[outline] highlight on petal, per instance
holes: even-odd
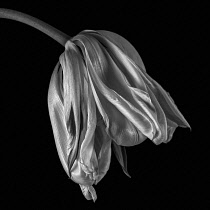
[[[65,46],[65,52],[61,55],[52,77],[49,90],[48,101],[50,116],[57,148],[58,153],[64,168],[73,181],[79,184],[85,198],[96,200],[97,196],[93,186],[101,181],[109,170],[111,159],[111,152],[113,151],[125,174],[130,177],[127,167],[126,147],[135,146],[148,139],[157,144],[170,142],[177,127],[190,127],[171,97],[155,80],[148,75],[142,60],[133,46],[126,40],[122,37],[111,32],[103,31],[92,31],[90,30],[82,32],[67,42]]]

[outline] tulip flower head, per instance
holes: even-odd
[[[92,199],[95,201],[97,197],[93,185],[98,183],[105,175],[109,169],[112,151],[114,152],[125,174],[130,176],[127,170],[127,160],[125,147],[136,146],[147,139],[151,140],[156,145],[169,142],[172,138],[175,130],[178,126],[183,127],[190,127],[170,96],[157,81],[150,77],[146,70],[142,60],[133,46],[126,40],[122,37],[114,33],[106,31],[102,31],[84,30],[72,38],[43,22],[22,13],[5,9],[0,9],[0,17],[11,19],[22,22],[36,28],[54,39],[65,47],[65,49],[58,62],[52,74],[48,95],[48,108],[56,146],[59,157],[64,169],[69,177],[76,183],[80,185],[83,194],[88,200]]]

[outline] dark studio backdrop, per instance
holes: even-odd
[[[191,1],[185,1],[180,4],[164,1],[163,3],[121,4],[116,5],[103,3],[101,6],[87,3],[57,4],[29,3],[16,5],[6,4],[0,6],[20,11],[29,14],[42,20],[73,37],[83,30],[87,29],[112,31],[126,38],[138,51],[149,75],[155,79],[172,97],[176,104],[191,126],[193,130],[178,128],[175,132],[171,142],[157,146],[148,139],[138,146],[127,148],[128,168],[131,180],[124,174],[113,154],[110,167],[107,174],[95,188],[98,196],[95,206],[124,206],[129,205],[134,209],[162,209],[180,208],[184,206],[191,208],[198,203],[205,209],[208,195],[201,189],[205,187],[205,179],[199,175],[204,172],[200,162],[205,159],[206,150],[198,157],[199,149],[194,134],[196,130],[194,120],[198,108],[195,101],[197,89],[200,83],[207,83],[203,72],[196,73],[201,64],[197,58],[203,47],[202,43],[206,36],[205,32],[201,31],[202,26],[206,22],[204,6]],[[65,209],[84,205],[88,208],[93,206],[92,201],[86,201],[81,192],[80,187],[69,179],[63,169],[57,154],[47,106],[47,95],[51,75],[64,48],[41,32],[23,24],[14,21],[0,19],[0,62],[1,74],[0,78],[1,96],[1,111],[2,171],[2,186],[5,186],[3,200],[7,200],[8,210],[10,205],[29,207],[33,209]]]

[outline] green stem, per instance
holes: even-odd
[[[49,36],[55,40],[63,46],[65,46],[65,44],[70,38],[69,36],[55,28],[48,24],[38,19],[31,16],[17,11],[6,9],[1,9],[0,7],[0,18],[10,19],[13,20],[18,21],[22,23],[26,24],[35,28],[39,30]]]

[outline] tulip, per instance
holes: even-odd
[[[88,199],[96,200],[97,196],[92,184],[97,184],[105,175],[109,169],[111,158],[111,147],[116,156],[125,174],[130,177],[127,168],[127,160],[125,147],[134,146],[142,143],[145,139],[149,139],[157,145],[161,143],[167,143],[172,139],[174,131],[178,126],[183,127],[191,127],[178,109],[170,95],[165,91],[161,85],[148,75],[142,60],[133,46],[126,40],[122,37],[114,33],[106,31],[96,31],[86,30],[71,38],[58,30],[39,20],[23,13],[5,9],[0,9],[0,17],[11,19],[25,23],[47,34],[66,48],[61,56],[53,72],[50,83],[48,95],[48,101],[49,113],[54,135],[55,142],[59,157],[64,169],[69,177],[75,182],[79,184],[84,195]]]

